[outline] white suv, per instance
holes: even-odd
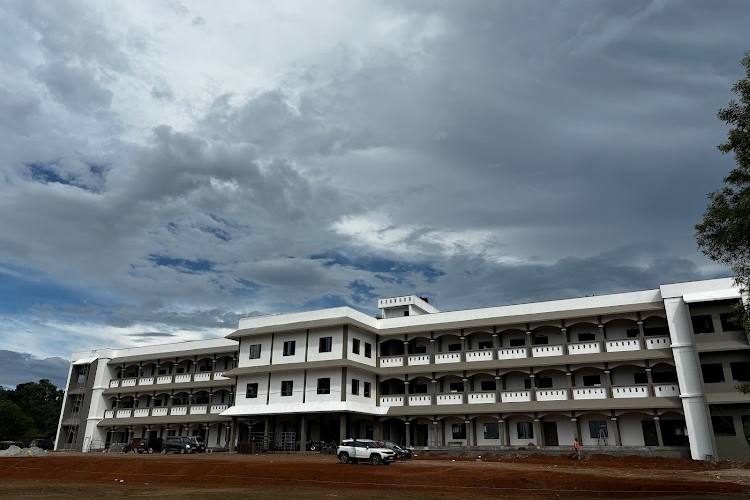
[[[337,457],[342,464],[351,463],[357,463],[361,461],[368,461],[373,465],[388,465],[395,460],[395,452],[391,449],[376,441],[367,439],[346,439],[338,446],[337,453]]]

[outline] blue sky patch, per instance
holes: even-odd
[[[421,274],[430,284],[445,273],[441,270],[428,263],[414,263],[404,262],[373,256],[356,256],[351,258],[337,251],[327,251],[320,254],[313,255],[309,258],[316,260],[321,260],[325,262],[326,267],[331,267],[337,265],[380,274],[391,273],[397,275],[412,274],[410,273]],[[398,276],[393,277],[397,283],[401,283],[402,279]]]
[[[175,258],[160,255],[150,254],[148,258],[149,260],[158,266],[173,268],[181,272],[190,273],[198,273],[206,271],[212,271],[215,263],[204,259],[191,260],[187,259]]]

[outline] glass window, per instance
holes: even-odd
[[[319,352],[322,353],[327,352],[331,352],[332,350],[332,337],[323,337],[319,339]]]
[[[541,376],[543,377],[536,377],[536,387],[539,388],[552,388],[553,386],[553,381],[551,377],[545,376]]]
[[[589,425],[590,437],[596,439],[601,437],[606,438],[608,437],[608,429],[606,421],[594,420],[590,420]]]
[[[496,384],[495,380],[482,380],[480,383],[481,390],[484,391],[494,391],[496,388]]]
[[[484,423],[483,427],[484,439],[499,439],[499,429],[497,423]]]
[[[291,356],[295,355],[296,341],[291,340],[293,341],[285,341],[283,345],[283,356]]]
[[[320,378],[318,379],[317,380],[317,394],[330,394],[330,378]]]
[[[532,422],[526,421],[522,422],[517,422],[517,433],[519,439],[534,439],[533,431],[533,427]]]
[[[464,390],[464,386],[463,382],[452,382],[449,384],[449,388],[451,392],[461,392]]]
[[[353,354],[360,354],[360,340],[355,338],[355,339],[352,340],[352,350]]]
[[[252,344],[254,345],[250,345],[249,352],[249,359],[258,359],[260,358],[261,350],[261,344]]]
[[[698,315],[691,317],[691,321],[693,326],[693,330],[695,334],[713,333],[714,331],[713,323],[711,315]]]
[[[364,382],[364,387],[363,396],[367,398],[370,398],[371,396],[371,383],[369,382]]]
[[[355,395],[359,395],[359,380],[357,379],[352,379],[352,385],[351,383],[352,389],[352,394]]]
[[[372,345],[369,343],[365,342],[364,356],[367,358],[371,358],[372,356]]]
[[[465,424],[452,424],[452,438],[455,439],[466,439],[466,428]]]
[[[711,418],[713,430],[716,436],[735,436],[736,432],[734,422],[732,416],[712,416]]]
[[[282,381],[281,384],[281,396],[292,396],[293,390],[293,381]]]
[[[744,382],[750,382],[750,362],[730,362],[730,368],[732,375],[733,381]]]
[[[487,340],[485,341],[479,341],[478,344],[478,348],[481,349],[491,349],[493,348],[493,344],[492,340]]]
[[[593,386],[600,386],[601,384],[601,379],[600,375],[585,375],[582,377],[583,383],[583,385],[588,387]]]
[[[594,341],[595,339],[595,334],[592,332],[587,332],[583,333],[579,333],[578,336],[578,340],[582,342],[585,341]]]
[[[258,383],[248,383],[246,387],[246,398],[257,398],[258,396]]]
[[[722,331],[739,331],[743,330],[739,321],[736,314],[731,312],[726,313],[720,313],[720,319]]]
[[[703,376],[704,383],[717,383],[724,382],[725,380],[722,364],[720,363],[709,363],[705,364],[701,364],[701,369]]]

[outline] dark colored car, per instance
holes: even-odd
[[[205,446],[201,438],[200,442],[196,437],[186,436],[170,436],[164,441],[161,453],[165,454],[170,452],[183,454],[188,453],[188,454],[205,452]]]
[[[51,440],[45,439],[35,439],[30,442],[29,447],[35,447],[46,450],[54,450],[54,444]]]
[[[149,453],[160,453],[163,448],[163,440],[160,438],[152,438],[148,439],[142,439],[138,445],[136,450],[138,454]]]
[[[396,454],[396,458],[399,460],[406,460],[412,458],[412,451],[407,448],[390,441],[382,441],[383,445],[388,448],[392,449]]]

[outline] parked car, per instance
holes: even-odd
[[[138,454],[149,453],[158,453],[162,451],[164,441],[160,438],[151,438],[147,439],[142,439],[138,445],[136,450]]]
[[[358,463],[361,461],[367,461],[374,465],[388,465],[395,460],[396,453],[391,449],[386,447],[377,441],[366,439],[348,439],[343,441],[338,447],[337,452],[337,457],[342,464],[351,463]]]
[[[54,450],[54,444],[51,440],[45,439],[35,439],[30,442],[29,447],[35,447],[46,450]]]
[[[196,453],[205,452],[205,445],[195,437],[189,436],[170,436],[164,441],[161,453],[165,454],[170,452],[183,454],[188,453]]]
[[[412,458],[412,451],[407,448],[390,441],[381,441],[385,448],[386,447],[392,449],[396,454],[396,458],[399,460],[406,460]]]

